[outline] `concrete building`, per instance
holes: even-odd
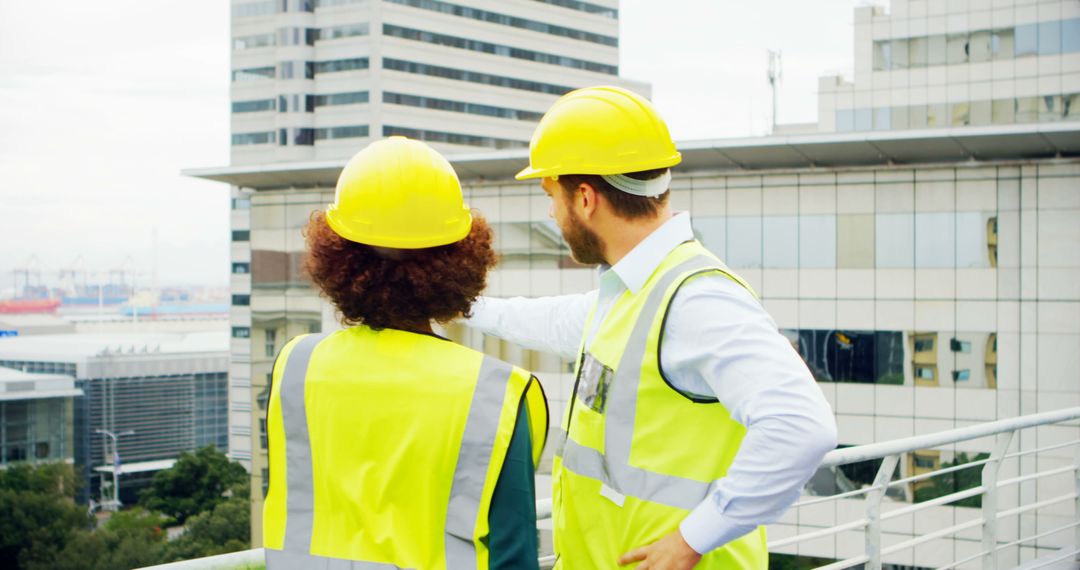
[[[65,461],[71,463],[74,459],[74,400],[83,395],[83,391],[75,387],[75,381],[72,376],[55,373],[30,373],[0,365],[0,466],[25,461],[44,462]]]
[[[0,366],[30,374],[59,374],[73,383],[80,396],[74,400],[72,447],[71,453],[84,482],[81,499],[99,499],[102,481],[111,478],[113,461],[105,436],[95,433],[99,428],[119,433],[132,429],[134,433],[119,438],[119,452],[122,462],[122,501],[134,503],[137,491],[156,471],[166,467],[161,461],[176,459],[180,453],[211,444],[225,450],[227,443],[227,392],[228,336],[223,331],[215,333],[163,334],[71,334],[0,338]],[[102,477],[102,470],[94,467],[105,467],[110,476]]]
[[[858,9],[855,83],[822,90],[819,133],[802,127],[764,138],[683,142],[684,163],[675,169],[671,201],[676,210],[691,210],[699,238],[754,286],[783,333],[805,359],[837,414],[842,445],[856,445],[943,430],[985,421],[1080,404],[1075,372],[1080,366],[1080,191],[1080,129],[1071,102],[1078,54],[1062,39],[1056,54],[1017,52],[1008,61],[973,58],[970,42],[984,31],[1013,26],[1021,39],[1034,21],[1038,30],[1070,27],[1076,2],[900,2],[894,4],[891,21],[881,9]],[[251,459],[255,514],[266,471],[262,425],[272,356],[292,335],[337,327],[331,311],[298,275],[304,247],[299,231],[312,211],[330,202],[346,153],[334,158],[201,169],[187,173],[233,186],[233,287],[243,303],[234,307],[230,399],[253,402],[250,426],[232,422],[229,450],[238,459]],[[472,206],[482,211],[494,228],[501,262],[486,294],[535,296],[582,292],[596,286],[595,270],[575,264],[548,214],[548,199],[531,183],[513,182],[512,175],[528,160],[523,148],[451,155]],[[537,372],[558,416],[570,390],[572,364],[550,354],[534,353],[453,325],[447,335]],[[931,66],[873,71],[873,41],[920,44],[910,38],[955,33],[967,37],[969,60]],[[925,534],[973,515],[970,507],[941,507],[888,526],[886,541]],[[991,444],[979,441],[909,455],[900,468],[904,475],[979,457]],[[892,557],[889,563],[932,567],[962,557],[977,544],[945,538]],[[1011,99],[1015,112],[1019,97],[1048,96],[1062,105],[1056,121],[1040,122],[1014,112],[1010,121],[993,121],[994,98]],[[865,484],[875,465],[856,465],[817,476],[807,493],[828,493]],[[835,523],[840,514],[831,507],[793,514],[769,530],[775,537]],[[1053,510],[1003,521],[1002,536],[1028,536],[1063,524]],[[1030,503],[1072,481],[1066,476],[1019,485],[1001,496],[1002,506]],[[1080,435],[1076,428],[1052,427],[1020,439],[1024,450],[1069,441]],[[1016,563],[1072,539],[1059,532],[1006,551]],[[905,111],[893,122],[893,107],[944,105],[949,122],[912,121],[919,111]],[[844,556],[844,535],[802,547],[796,553],[824,557]],[[887,499],[900,503],[925,499],[926,486],[913,485]],[[1013,90],[995,95],[994,68],[1013,72]],[[1051,460],[1022,462],[1002,477],[1048,468]],[[982,74],[989,68],[991,96],[984,99]],[[874,123],[878,107],[888,108],[889,122]],[[968,120],[952,123],[952,113],[962,113],[966,101]],[[984,121],[982,100],[990,100],[991,121]],[[253,536],[258,544],[260,516],[254,516]],[[989,9],[991,26],[980,23]]]
[[[873,131],[1054,122],[1080,119],[1080,4],[1072,0],[1045,1],[1027,0],[892,0],[887,7],[866,5],[855,10],[853,82],[837,76],[822,77],[819,84],[819,129],[824,132]]]

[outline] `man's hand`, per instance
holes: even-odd
[[[678,530],[676,530],[650,545],[638,548],[622,555],[618,561],[619,566],[624,566],[641,561],[636,570],[687,570],[693,568],[700,560],[702,556],[694,550],[687,544]]]

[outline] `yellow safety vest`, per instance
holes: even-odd
[[[539,461],[547,429],[547,404],[539,384],[528,372],[465,347],[430,336],[389,329],[378,331],[359,326],[331,333],[296,337],[282,349],[275,366],[268,412],[270,483],[264,506],[264,540],[268,570],[288,568],[417,569],[488,569],[488,515],[492,494],[503,465],[521,405],[527,407],[535,463]]]
[[[735,457],[747,429],[732,419],[728,411],[716,399],[696,401],[670,387],[659,366],[663,325],[673,296],[684,283],[699,276],[718,275],[732,279],[753,293],[751,287],[696,241],[684,243],[671,251],[638,293],[624,292],[614,303],[587,350],[583,343],[577,369],[573,398],[564,417],[553,469],[554,539],[559,568],[567,570],[616,568],[619,555],[649,544],[678,529],[680,522],[711,492],[714,481],[724,476]],[[764,526],[704,556],[697,569],[765,569],[768,557]],[[586,332],[593,329],[594,306],[587,319]]]

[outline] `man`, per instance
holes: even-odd
[[[764,524],[776,520],[794,501],[826,452],[836,447],[836,430],[832,413],[806,367],[756,299],[751,287],[694,239],[688,213],[673,215],[668,205],[670,169],[682,160],[663,121],[646,99],[620,88],[599,87],[573,91],[557,101],[541,120],[530,144],[530,164],[516,178],[538,178],[551,200],[550,210],[577,262],[601,265],[599,289],[586,294],[533,299],[483,299],[469,325],[529,348],[553,352],[577,360],[574,391],[557,438],[553,477],[554,541],[560,569],[607,568],[639,562],[638,568],[767,568]]]
[[[332,302],[347,329],[301,336],[284,346],[275,363],[267,420],[270,480],[264,511],[264,540],[268,570],[307,568],[537,569],[534,469],[547,434],[547,406],[539,384],[529,372],[434,335],[431,322],[447,322],[468,313],[495,262],[490,226],[464,203],[458,179],[449,162],[423,142],[393,137],[372,143],[349,161],[339,179],[334,205],[313,214],[306,229],[305,270],[322,294]]]

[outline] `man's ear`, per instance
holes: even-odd
[[[581,205],[581,212],[583,219],[591,219],[596,213],[599,206],[600,194],[593,186],[584,182],[577,187],[575,194],[575,202]]]

